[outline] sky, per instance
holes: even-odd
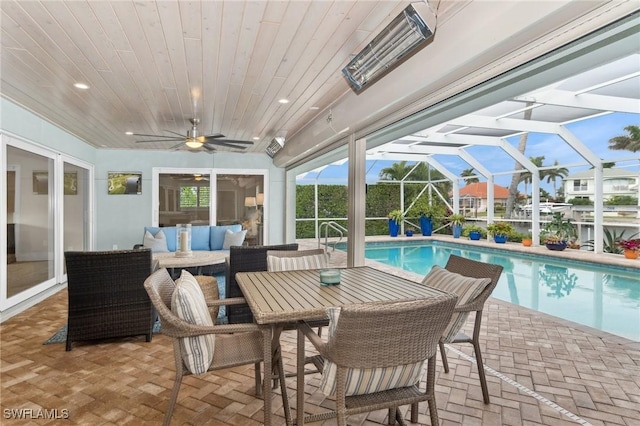
[[[577,122],[567,124],[566,128],[570,131],[597,156],[605,160],[634,157],[640,159],[640,154],[628,151],[617,151],[608,149],[608,142],[611,137],[626,134],[624,127],[631,125],[640,125],[640,114],[620,113],[612,113]],[[585,162],[573,148],[556,135],[537,133],[529,133],[525,154],[527,158],[532,157],[545,156],[543,166],[550,166],[557,160],[560,165],[573,165]],[[494,173],[511,171],[514,167],[514,160],[500,149],[480,146],[467,148],[468,152],[481,162],[488,170]],[[297,184],[313,184],[317,182],[323,184],[346,184],[348,168],[347,162],[341,165],[331,165],[318,172],[313,171],[297,179]],[[472,167],[457,156],[443,155],[434,155],[435,159],[457,176],[464,170]],[[367,161],[367,183],[377,183],[380,171],[396,161]],[[496,184],[509,187],[511,175],[499,175],[494,178]],[[640,161],[618,163],[618,165],[640,172]],[[568,166],[569,174],[589,168],[588,166]],[[551,193],[553,192],[553,184],[541,180],[541,187]],[[520,137],[506,139],[511,144],[517,148]],[[520,183],[519,190],[524,192],[524,183]],[[560,180],[556,183],[560,188]],[[465,184],[461,181],[461,187]]]

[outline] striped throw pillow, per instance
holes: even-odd
[[[491,282],[491,278],[473,278],[451,272],[439,266],[435,265],[422,281],[423,284],[450,293],[458,294],[457,306],[466,304],[478,296]],[[443,333],[442,342],[447,343],[452,341],[465,323],[470,312],[454,313],[450,322]]]
[[[187,322],[191,324],[210,326],[214,325],[202,291],[196,279],[187,271],[183,270],[180,277],[176,282],[176,287],[172,296],[172,310],[175,315]],[[192,374],[204,374],[209,368],[213,358],[215,347],[215,336],[212,334],[199,336],[187,337],[179,339],[182,357],[186,367]]]
[[[415,385],[421,377],[424,361],[413,364],[402,365],[382,368],[369,368],[367,369],[349,368],[346,374],[346,396],[366,394]],[[337,365],[329,360],[325,360],[320,386],[321,391],[328,397],[336,392],[336,383]],[[328,329],[328,339],[330,339],[335,332],[340,312],[340,308],[328,308],[327,313],[330,321]]]
[[[268,271],[279,271],[300,270],[319,269],[326,268],[328,264],[327,254],[317,254],[315,255],[310,255],[295,257],[280,257],[271,255],[267,256],[267,261]]]

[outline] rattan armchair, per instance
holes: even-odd
[[[234,246],[230,247],[229,255],[226,261],[225,298],[245,297],[242,292],[236,281],[235,276],[237,272],[250,272],[267,271],[267,251],[272,250],[298,250],[298,243],[277,245],[265,246]],[[253,322],[253,316],[249,307],[246,305],[234,305],[226,307],[229,324],[238,323],[248,323]]]
[[[183,320],[173,313],[171,309],[171,301],[176,285],[167,270],[163,268],[155,272],[145,280],[144,286],[154,306],[161,321],[162,333],[172,338],[176,373],[174,384],[164,419],[164,425],[169,426],[183,377],[192,374],[187,368],[183,359],[180,346],[180,338],[215,334],[216,338],[213,359],[208,371],[215,371],[242,365],[255,364],[255,378],[256,394],[261,394],[261,381],[260,364],[263,360],[263,334],[255,324],[240,324],[205,326],[192,324]],[[285,413],[288,421],[290,413],[284,379],[282,359],[278,358],[273,361],[280,380]],[[221,305],[232,306],[239,303],[245,303],[244,298],[231,298],[208,301],[208,307]]]
[[[324,341],[303,321],[299,327],[299,332],[309,340],[325,359],[326,367],[323,371],[323,376],[335,367],[335,387],[336,411],[320,413],[306,417],[305,421],[317,421],[337,416],[338,425],[346,425],[346,416],[383,409],[389,409],[389,424],[404,423],[398,407],[404,405],[411,405],[411,422],[418,422],[418,402],[428,401],[431,423],[438,426],[438,418],[434,388],[435,384],[435,361],[439,339],[451,318],[457,297],[452,294],[445,293],[437,298],[392,303],[352,305],[341,308],[338,321],[329,326],[328,341]],[[378,379],[386,374],[396,376],[398,371],[391,373],[392,368],[397,367],[403,372],[403,366],[417,363],[417,370],[403,384],[377,391],[389,377]],[[364,378],[355,378],[354,369],[375,369],[385,369]],[[425,391],[421,390],[419,386],[425,360],[428,360]],[[354,395],[347,395],[348,389],[365,382],[368,388],[350,392]]]
[[[151,341],[154,318],[152,305],[143,286],[144,280],[152,273],[152,258],[150,249],[136,250],[94,251],[69,251],[65,252],[68,293],[68,313],[66,351],[71,351],[73,341],[81,341],[141,335],[145,335],[147,342]]]
[[[501,265],[487,263],[465,258],[451,254],[444,269],[452,272],[469,277],[476,278],[489,278],[492,280],[479,295],[469,302],[463,305],[456,306],[454,315],[475,312],[474,326],[472,336],[467,335],[458,331],[457,335],[449,342],[440,341],[439,345],[445,373],[449,373],[449,368],[445,350],[444,343],[470,343],[473,345],[483,396],[484,403],[489,404],[490,400],[479,342],[479,337],[481,326],[483,308],[486,301],[496,287],[503,269]]]

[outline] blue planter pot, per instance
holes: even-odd
[[[427,217],[421,216],[420,219],[420,223],[421,231],[423,236],[431,236],[432,234],[433,228],[433,224],[432,219]]]
[[[453,237],[456,238],[460,238],[462,230],[462,225],[453,225],[452,228]]]
[[[391,237],[397,237],[399,232],[399,225],[395,220],[389,219],[389,232]]]
[[[407,230],[406,232],[405,230],[405,235],[408,237],[410,237],[414,235],[414,232],[411,230]]]
[[[469,239],[472,240],[480,240],[482,236],[482,235],[480,232],[476,231],[470,231],[469,234]]]
[[[546,243],[545,245],[549,250],[558,251],[562,251],[566,249],[567,245],[567,243],[565,242],[554,244],[556,243]]]
[[[507,235],[494,235],[494,240],[496,243],[500,243],[502,244],[506,243],[507,239]]]

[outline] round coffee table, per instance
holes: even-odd
[[[157,261],[160,268],[175,269],[197,268],[197,274],[202,275],[201,270],[203,266],[215,265],[219,266],[221,263],[224,270],[225,261],[229,254],[229,252],[225,250],[218,250],[214,251],[193,251],[192,256],[186,257],[177,257],[174,252],[158,253],[154,253],[152,256],[153,261]]]

